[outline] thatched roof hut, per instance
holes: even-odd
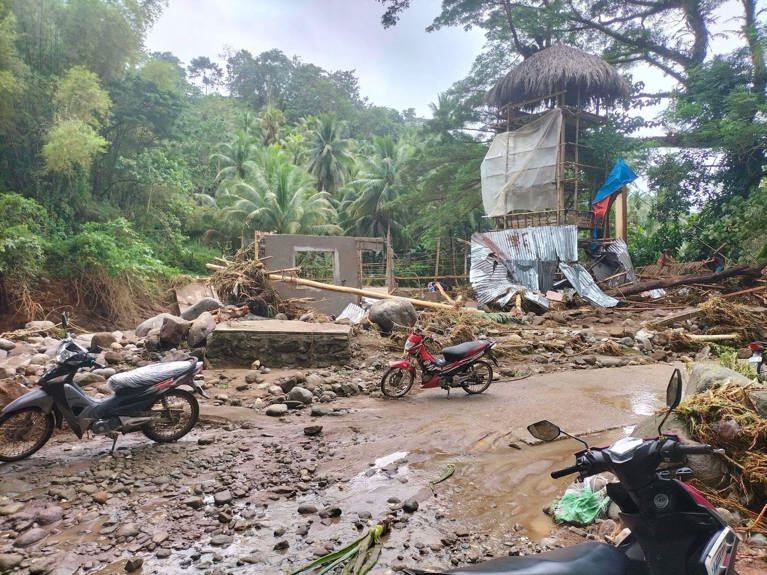
[[[615,68],[600,58],[577,48],[563,44],[555,44],[532,55],[512,70],[489,91],[486,98],[488,104],[501,107],[511,104],[524,104],[520,106],[529,109],[536,109],[542,101],[554,100],[553,96],[564,91],[564,104],[585,106],[588,102],[608,105],[621,98],[628,96],[630,89],[629,83],[619,74]]]

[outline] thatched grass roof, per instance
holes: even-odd
[[[577,105],[579,89],[581,105],[585,105],[587,102],[609,104],[629,95],[630,85],[618,72],[615,68],[600,58],[577,48],[563,44],[555,44],[532,55],[512,70],[489,91],[486,98],[488,104],[500,107],[510,104],[526,102],[524,108],[533,109],[556,93],[566,91],[566,104]]]

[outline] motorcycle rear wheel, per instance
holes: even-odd
[[[145,424],[141,427],[142,433],[151,440],[160,443],[168,443],[176,441],[188,433],[197,423],[199,416],[199,405],[195,397],[188,391],[181,389],[173,389],[157,400],[149,410],[157,417],[152,421]]]
[[[383,376],[380,384],[380,388],[383,395],[388,398],[400,398],[407,394],[410,390],[414,382],[414,378],[413,373],[407,370],[396,368],[390,368]]]
[[[55,423],[53,413],[46,414],[38,407],[29,407],[0,416],[0,462],[12,462],[21,460],[28,457],[40,449],[50,438],[53,432]]]
[[[461,386],[467,394],[481,394],[489,387],[493,379],[493,370],[491,364],[485,361],[478,361],[469,368],[467,377]]]

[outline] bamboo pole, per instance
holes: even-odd
[[[450,311],[456,311],[456,307],[441,303],[397,296],[387,293],[354,288],[329,284],[305,279],[266,272],[270,279],[274,281],[281,281],[328,291],[351,294],[376,299],[405,299],[415,306]],[[476,308],[463,307],[458,310],[476,313],[484,313]]]
[[[439,237],[437,238],[436,251],[435,267],[434,276],[436,282],[436,279],[439,275],[439,270],[440,246],[441,238]]]
[[[702,335],[694,334],[687,334],[687,338],[688,337],[693,340],[706,342],[711,341],[715,341],[734,340],[739,339],[740,335],[736,333],[731,333],[729,334],[706,334]]]

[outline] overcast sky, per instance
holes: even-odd
[[[170,51],[186,63],[196,56],[218,57],[227,49],[246,49],[255,55],[275,47],[291,57],[297,54],[303,61],[318,65],[330,71],[355,69],[360,80],[361,93],[373,103],[401,110],[413,107],[420,116],[430,116],[428,105],[436,100],[436,95],[467,75],[475,56],[482,50],[484,39],[482,31],[451,28],[427,34],[424,29],[440,11],[441,0],[414,0],[397,26],[386,30],[379,24],[383,7],[374,0],[170,0],[168,8],[148,36],[147,47],[153,51]],[[744,41],[734,33],[741,25],[742,8],[737,0],[728,0],[717,10],[718,24],[712,30],[711,53],[725,53]],[[649,65],[634,69],[634,79],[645,81],[647,91],[669,90],[674,83]],[[655,111],[646,109],[641,112],[650,117]]]
[[[379,21],[384,7],[373,0],[170,0],[169,6],[148,36],[147,47],[153,51],[170,51],[186,63],[196,56],[217,57],[228,47],[235,50],[246,49],[255,55],[275,47],[291,57],[296,55],[306,62],[313,63],[331,71],[353,69],[357,71],[362,94],[375,104],[389,106],[399,110],[413,107],[419,115],[428,116],[428,104],[436,100],[436,95],[467,75],[474,58],[481,50],[484,40],[482,33],[476,30],[447,29],[432,33],[423,31],[440,11],[440,0],[416,0],[396,27],[385,30]]]

